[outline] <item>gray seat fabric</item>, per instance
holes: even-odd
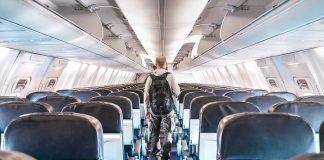
[[[268,92],[270,93],[266,94],[267,95],[277,96],[285,99],[288,101],[295,101],[297,98],[298,97],[294,94],[289,92]]]
[[[308,153],[310,154],[305,154],[299,155],[289,158],[289,160],[324,160],[324,153]]]
[[[38,92],[33,92],[27,95],[26,98],[27,99],[31,101],[36,101],[40,98],[42,97],[55,95],[59,95],[60,94],[56,92],[46,91],[36,91]]]
[[[100,122],[95,118],[84,114],[70,113],[38,113],[36,114],[30,114],[21,116],[10,123],[4,134],[5,140],[4,146],[6,150],[14,150],[28,154],[40,160],[103,160],[103,134]]]
[[[95,97],[91,99],[90,98],[90,102],[95,101],[106,102],[115,104],[119,106],[122,111],[123,115],[123,119],[132,119],[132,104],[130,100],[128,98],[120,96],[97,96],[99,97]]]
[[[138,95],[140,99],[140,103],[143,104],[144,102],[144,93],[142,91],[134,89],[128,89],[123,91],[128,91],[133,92],[137,94],[138,94]]]
[[[102,102],[83,102],[79,103],[73,103],[68,105],[63,108],[62,112],[73,112],[90,115],[91,116],[99,120],[101,124],[103,129],[103,133],[121,133],[122,131],[122,120],[123,118],[121,109],[116,105],[112,103]]]
[[[250,103],[244,102],[214,102],[207,104],[201,109],[199,121],[200,121],[200,133],[213,133],[217,132],[217,127],[222,118],[229,115],[238,113],[247,112],[259,112],[259,111],[258,107]]]
[[[183,103],[185,95],[188,93],[195,91],[200,91],[202,90],[194,89],[189,89],[181,91],[178,98],[179,102],[179,103]]]
[[[319,135],[320,145],[320,151],[322,151],[323,153],[324,149],[324,123],[323,121],[320,127]]]
[[[0,106],[0,133],[4,133],[5,128],[7,127],[12,120],[22,115],[31,113],[48,112],[53,112],[54,109],[49,105],[47,104],[35,102],[9,102],[5,103],[1,103]]]
[[[193,92],[188,93],[184,96],[184,100],[183,103],[184,109],[190,109],[190,105],[192,101],[195,97],[202,96],[215,95],[215,94],[207,92],[201,91],[195,91]]]
[[[38,102],[46,103],[52,106],[53,107],[55,112],[62,112],[60,111],[64,108],[63,107],[71,103],[77,102],[81,102],[80,101],[78,98],[69,96],[62,96],[59,95],[55,96],[49,96],[43,97],[39,99],[38,99],[37,103]]]
[[[302,118],[298,116],[284,113],[240,113],[238,114],[230,115],[221,120],[217,131],[218,135],[218,145],[217,159],[271,159],[275,160],[280,159],[287,159],[297,154],[314,152],[314,132],[310,125]]]
[[[213,92],[215,95],[222,96],[226,93],[228,92],[235,91],[233,89],[229,89],[223,88],[225,89],[215,89]]]
[[[120,91],[122,92],[117,92],[111,93],[107,96],[122,96],[130,99],[132,103],[132,108],[135,109],[139,109],[140,107],[139,108],[140,104],[140,99],[138,95],[136,93],[127,91]]]
[[[319,131],[321,123],[324,121],[324,104],[313,102],[285,102],[287,103],[282,103],[271,107],[269,110],[269,112],[281,112],[294,114],[304,118],[312,127],[315,131],[317,134]]]
[[[62,95],[69,96],[72,92],[79,91],[76,89],[60,89],[62,90],[57,90],[56,92]]]
[[[256,105],[257,106],[258,106],[261,112],[268,112],[268,111],[270,107],[276,104],[287,102],[287,100],[283,98],[276,96],[253,96],[255,97],[250,97],[245,100],[245,102],[249,102]]]
[[[103,96],[107,96],[109,94],[113,92],[107,89],[103,89],[97,88],[99,89],[92,89],[90,90],[98,93]]]
[[[247,91],[254,94],[256,96],[260,96],[265,95],[269,92],[267,90],[259,89],[252,89],[248,90],[245,91]]]
[[[72,92],[67,96],[71,96],[79,98],[82,102],[86,102],[90,100],[92,98],[98,96],[102,96],[98,93],[93,91],[87,90],[89,91],[85,90],[80,91],[82,90],[78,91],[74,91]]]
[[[13,101],[27,102],[28,100],[24,98],[13,96],[0,96],[0,103],[8,102]]]
[[[20,152],[10,151],[4,151],[0,150],[0,160],[37,160],[35,159],[34,158],[30,156]]]
[[[254,95],[254,93],[252,93],[245,91],[230,91],[232,92],[228,92],[223,95],[229,97],[234,101],[243,101],[248,98],[251,97],[255,96]]]
[[[305,96],[297,98],[296,101],[307,102],[313,102],[324,103],[324,96],[322,95],[315,95],[313,96]]]
[[[223,96],[208,95],[206,96],[200,96],[193,99],[190,106],[190,119],[199,119],[200,111],[203,106],[209,103],[214,102],[228,101],[232,101],[231,98]]]

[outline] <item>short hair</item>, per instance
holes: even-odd
[[[164,65],[166,64],[166,58],[164,56],[160,56],[156,58],[156,66],[161,68],[165,66]]]

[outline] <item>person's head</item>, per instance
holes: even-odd
[[[166,58],[164,56],[160,56],[156,58],[156,64],[155,64],[158,70],[159,69],[161,68],[166,69],[167,67]]]

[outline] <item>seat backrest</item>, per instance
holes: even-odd
[[[38,159],[48,159],[56,160],[60,159],[79,160],[103,160],[103,134],[100,122],[95,118],[84,114],[70,113],[38,113],[36,114],[28,114],[19,117],[10,123],[4,134],[5,141],[4,145],[4,149],[9,150],[14,150],[28,154]]]
[[[304,118],[312,127],[315,131],[317,134],[319,131],[321,123],[324,121],[324,104],[313,102],[285,102],[287,103],[283,103],[276,105],[272,106],[269,110],[269,112],[281,112],[294,114]]]
[[[62,95],[69,96],[72,92],[79,91],[76,89],[60,89],[62,90],[57,90],[56,92]]]
[[[199,96],[200,96],[215,95],[212,93],[201,91],[195,91],[193,92],[188,93],[184,96],[184,100],[183,103],[184,109],[190,109],[190,105],[193,99]]]
[[[270,92],[265,95],[271,95],[281,97],[287,100],[288,101],[293,101],[297,99],[297,96],[294,94],[290,92]]]
[[[133,92],[137,94],[138,94],[138,95],[140,99],[140,103],[143,104],[144,102],[144,93],[140,90],[132,89],[128,89],[123,91],[128,91]]]
[[[136,93],[127,91],[120,91],[122,92],[117,92],[111,93],[107,96],[122,96],[127,98],[131,100],[132,104],[132,108],[135,109],[141,109],[139,108],[140,104],[140,99],[138,95]]]
[[[287,159],[293,155],[305,153],[314,152],[314,132],[310,125],[302,118],[298,116],[284,113],[241,113],[228,116],[221,120],[217,133],[217,146],[218,150],[217,155],[217,159]]]
[[[228,92],[223,95],[229,97],[234,101],[243,101],[248,98],[251,97],[255,96],[253,95],[255,94],[250,92],[244,91],[230,91],[232,92]]]
[[[209,103],[214,102],[228,101],[232,101],[231,98],[223,96],[208,95],[206,96],[200,96],[193,99],[190,106],[190,119],[199,119],[200,111],[203,106]]]
[[[121,133],[122,131],[122,120],[123,118],[121,109],[116,105],[112,103],[102,102],[81,102],[79,103],[73,103],[68,105],[63,108],[62,112],[73,112],[90,115],[91,116],[97,119],[98,119],[101,124],[103,129],[103,133]]]
[[[204,105],[200,112],[200,119],[199,117],[200,125],[200,133],[213,133],[217,132],[217,127],[221,119],[225,117],[226,116],[233,114],[245,112],[259,112],[259,111],[258,107],[250,103],[244,102],[211,102],[211,103]]]
[[[254,94],[256,96],[260,96],[264,95],[268,93],[268,91],[263,89],[252,89],[248,90],[245,91],[247,91]]]
[[[48,112],[53,112],[54,109],[49,105],[44,103],[32,102],[8,102],[4,103],[1,103],[0,106],[0,133],[4,133],[4,131],[5,129],[12,120],[22,115],[31,113]]]
[[[0,150],[0,160],[37,160],[35,159],[34,158],[30,156],[20,152],[10,151],[4,151]]]
[[[79,91],[75,91],[71,92],[68,96],[71,96],[79,98],[82,102],[86,102],[90,100],[92,98],[98,96],[102,96],[98,93],[93,91],[87,90],[81,90]]]
[[[215,95],[222,96],[226,93],[228,92],[235,91],[233,89],[229,89],[226,88],[222,89],[215,89],[213,92]]]
[[[27,95],[26,98],[27,99],[31,101],[36,101],[40,98],[42,97],[55,95],[59,95],[59,93],[50,91],[36,91],[38,92],[33,92]]]
[[[269,108],[274,105],[277,104],[287,102],[287,100],[283,98],[276,96],[272,96],[268,95],[270,96],[258,96],[250,97],[245,100],[245,102],[249,102],[254,104],[259,107],[260,111],[263,112],[268,112]]]
[[[197,89],[187,89],[182,91],[181,91],[178,98],[179,102],[179,103],[183,103],[185,95],[190,92],[197,91],[201,91]]]
[[[214,89],[212,88],[208,88],[204,90],[206,91],[204,92],[207,92],[212,93]]]
[[[130,100],[128,98],[120,96],[100,96],[96,97],[92,97],[94,98],[90,99],[90,102],[96,101],[112,103],[118,105],[122,111],[123,117],[123,119],[132,119],[132,104]]]
[[[309,154],[305,154],[297,155],[293,157],[289,158],[289,160],[323,160],[324,158],[324,153],[307,153]]]
[[[64,96],[59,95],[55,96],[49,96],[43,97],[37,100],[37,102],[47,103],[47,104],[51,105],[54,109],[55,112],[62,112],[60,111],[64,108],[63,107],[71,103],[77,102],[81,102],[79,101],[81,100],[76,97],[68,96]]]
[[[27,102],[28,100],[24,98],[13,96],[0,96],[0,103],[8,102],[13,101]]]
[[[107,89],[104,89],[98,88],[96,89],[92,89],[90,90],[98,93],[103,96],[107,96],[109,94],[113,92]]]
[[[313,102],[324,103],[324,96],[322,95],[314,95],[312,96],[305,96],[297,98],[296,101],[305,102]]]

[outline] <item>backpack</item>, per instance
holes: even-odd
[[[152,74],[150,76],[152,80],[152,82],[149,90],[149,94],[150,104],[152,111],[155,115],[164,115],[168,114],[172,111],[175,110],[175,107],[172,96],[172,92],[170,88],[169,84],[166,78],[167,78],[167,75],[171,73],[167,72],[160,76],[156,76]]]

